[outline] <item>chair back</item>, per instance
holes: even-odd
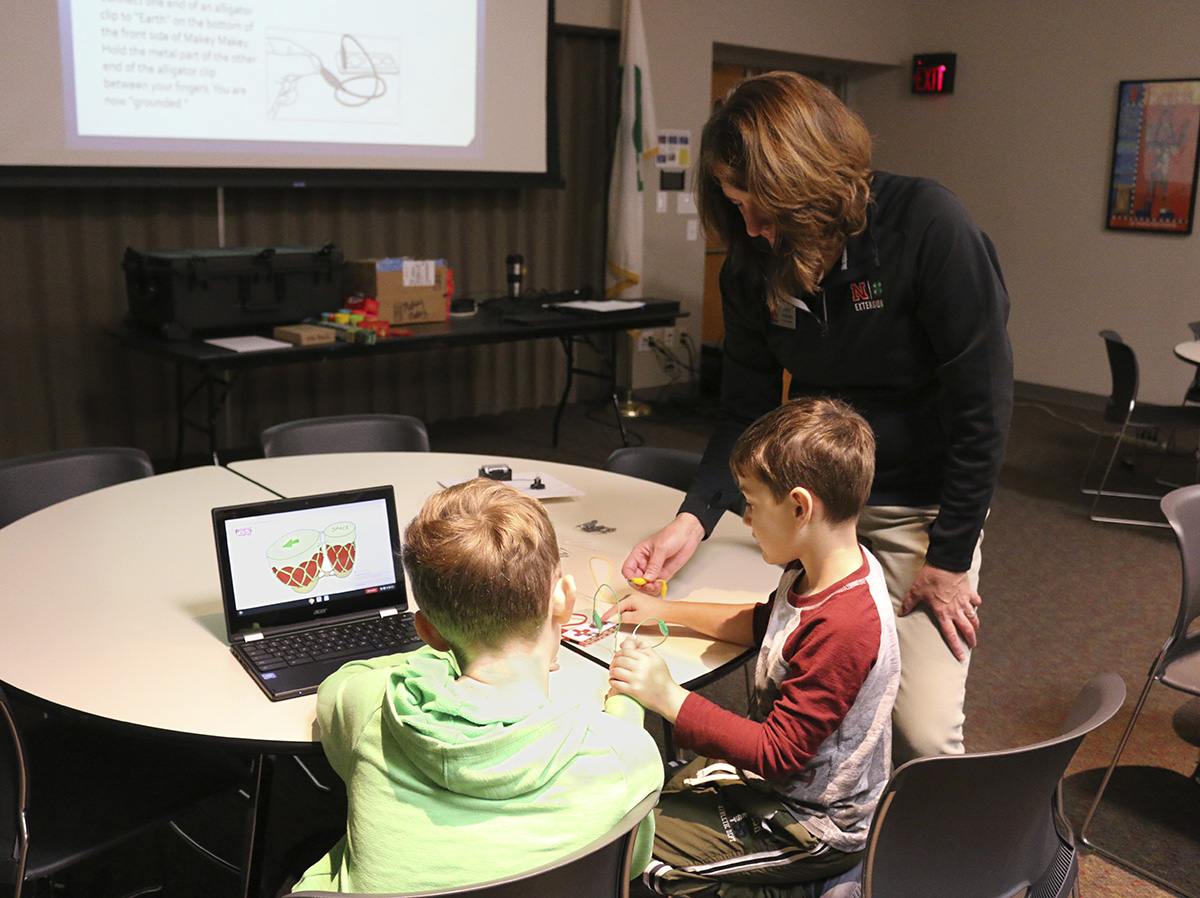
[[[618,448],[611,453],[604,463],[604,470],[658,483],[686,492],[689,488],[700,467],[703,456],[699,453],[676,449],[640,446]],[[744,498],[739,494],[730,506],[732,512],[740,516],[744,509]]]
[[[685,491],[689,488],[700,466],[702,454],[676,449],[640,446],[618,448],[611,453],[604,463],[604,470],[651,481]]]
[[[1128,417],[1136,402],[1139,386],[1138,364],[1133,349],[1125,343],[1115,331],[1105,330],[1100,332],[1100,336],[1104,339],[1110,368],[1112,391],[1104,412],[1105,420],[1122,424]]]
[[[390,414],[362,414],[301,419],[275,425],[264,430],[260,436],[264,457],[272,457],[332,453],[390,451],[430,451],[427,430],[422,420],[413,416]]]
[[[23,881],[26,837],[24,822],[26,783],[26,769],[16,721],[2,684],[0,684],[0,882],[11,888],[14,892],[19,891],[18,885]]]
[[[657,804],[659,794],[656,790],[635,806],[606,834],[559,860],[524,874],[475,885],[411,893],[396,893],[390,898],[441,898],[448,895],[457,898],[586,898],[628,898],[630,866],[634,840],[639,825]],[[307,891],[294,893],[288,898],[352,898],[346,893]]]
[[[1193,623],[1200,615],[1200,483],[1173,490],[1161,499],[1160,506],[1176,537],[1180,553],[1182,566],[1182,590],[1179,610],[1168,646],[1160,664],[1165,665],[1181,655],[1195,653],[1200,642],[1200,633],[1188,637]]]
[[[1069,829],[1057,813],[1057,788],[1083,737],[1112,717],[1124,702],[1125,684],[1115,673],[1097,676],[1082,689],[1066,717],[1060,735],[1037,744],[1002,751],[923,758],[906,763],[895,771],[881,798],[869,835],[862,888],[866,898],[913,898],[947,894],[961,898],[1001,898],[1033,886],[1030,895],[1045,898],[1067,893],[1077,874],[1077,861]]]
[[[153,475],[154,471],[150,457],[140,449],[127,447],[101,447],[95,448],[64,450],[22,457],[0,462],[0,526],[4,526],[26,515],[50,505],[106,486]]]

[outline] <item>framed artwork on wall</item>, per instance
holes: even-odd
[[[1110,178],[1108,208],[1106,225],[1109,229],[1134,230],[1176,234],[1190,234],[1192,230],[1197,184],[1198,140],[1200,136],[1200,78],[1120,82]]]

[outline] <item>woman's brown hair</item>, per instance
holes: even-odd
[[[862,120],[823,85],[795,73],[779,71],[748,78],[734,86],[716,106],[702,132],[697,185],[699,215],[708,235],[719,235],[729,249],[731,262],[736,269],[757,265],[766,276],[768,301],[773,305],[798,291],[814,292],[828,264],[827,257],[840,251],[848,238],[866,228],[871,176],[871,138]],[[723,195],[721,182],[748,193],[759,212],[773,222],[777,239],[769,253],[761,242],[749,237],[738,209]]]

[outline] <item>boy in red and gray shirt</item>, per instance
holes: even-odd
[[[778,587],[765,603],[752,605],[677,602],[638,593],[621,600],[606,616],[656,617],[729,642],[759,647],[755,676],[755,699],[747,720],[676,684],[662,660],[643,639],[628,639],[611,663],[612,690],[629,695],[673,724],[675,745],[701,755],[671,779],[658,808],[654,857],[642,880],[657,893],[696,896],[761,896],[780,886],[837,876],[860,861],[874,809],[889,776],[892,708],[899,682],[900,660],[892,608],[879,564],[858,541],[854,525],[870,491],[874,466],[874,440],[869,425],[846,404],[836,400],[807,398],[789,402],[758,419],[739,440],[729,462],[747,502],[744,518],[768,563],[785,566]]]

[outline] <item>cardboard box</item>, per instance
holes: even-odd
[[[336,333],[334,329],[318,325],[306,324],[297,324],[295,325],[277,326],[273,333],[274,338],[299,346],[312,345],[335,342]]]
[[[346,261],[344,271],[346,292],[376,299],[379,304],[378,316],[395,324],[423,323],[448,320],[451,291],[449,269],[444,265],[425,260],[405,260],[391,258]],[[405,263],[411,263],[406,283]]]

